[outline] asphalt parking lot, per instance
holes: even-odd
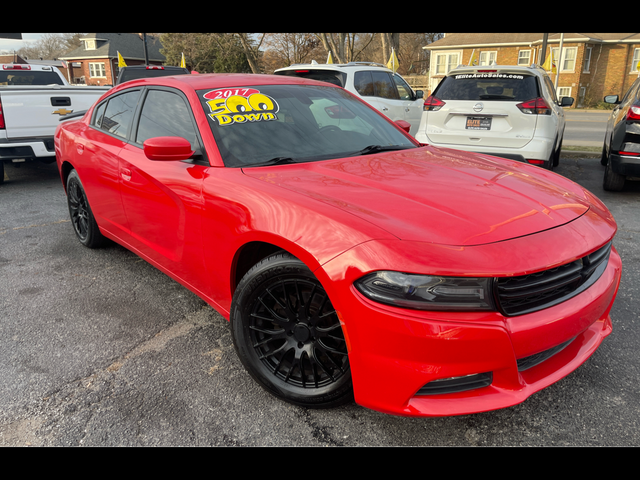
[[[563,155],[557,172],[585,186],[603,200],[617,219],[619,230],[614,243],[623,258],[623,279],[612,313],[614,330],[598,350],[580,369],[519,405],[498,411],[457,417],[416,419],[390,416],[351,405],[332,410],[308,410],[283,403],[264,392],[245,372],[234,352],[227,323],[198,297],[117,244],[96,251],[79,245],[68,220],[65,197],[55,165],[35,163],[6,166],[7,180],[0,190],[0,446],[518,446],[640,446],[640,357],[639,317],[637,306],[640,272],[640,182],[628,185],[622,193],[608,193],[601,188],[603,169],[597,157],[575,154]]]

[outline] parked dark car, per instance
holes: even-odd
[[[124,82],[136,79],[186,74],[190,74],[189,70],[183,67],[171,66],[147,65],[137,65],[133,66],[121,67],[116,82],[116,86]]]
[[[608,120],[603,149],[601,163],[606,166],[603,184],[604,189],[610,191],[619,191],[623,189],[626,180],[630,177],[640,177],[640,76],[632,85],[621,100],[618,95],[610,95],[603,98],[605,102],[616,105]]]

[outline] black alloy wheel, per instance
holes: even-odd
[[[337,314],[321,284],[303,263],[289,254],[283,252],[271,255],[254,266],[242,279],[235,293],[231,310],[231,325],[235,347],[242,362],[254,379],[275,396],[297,405],[315,408],[331,408],[353,400],[351,378],[346,341]]]
[[[76,171],[72,170],[69,175],[67,181],[67,199],[68,207],[72,224],[77,237],[82,244],[90,248],[95,248],[104,244],[106,239],[101,233],[95,220],[88,202],[83,185]]]

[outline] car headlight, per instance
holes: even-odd
[[[417,275],[391,271],[379,271],[367,275],[358,280],[354,284],[359,291],[368,298],[381,303],[404,308],[423,310],[456,311],[482,311],[495,310],[492,290],[493,278],[476,278]]]

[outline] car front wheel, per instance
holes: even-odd
[[[337,313],[321,284],[302,262],[284,251],[272,255],[259,262],[241,280],[234,295],[231,310],[231,326],[234,345],[241,361],[252,377],[268,391],[277,397],[300,406],[316,408],[328,408],[337,406],[353,400],[353,394],[346,342]]]

